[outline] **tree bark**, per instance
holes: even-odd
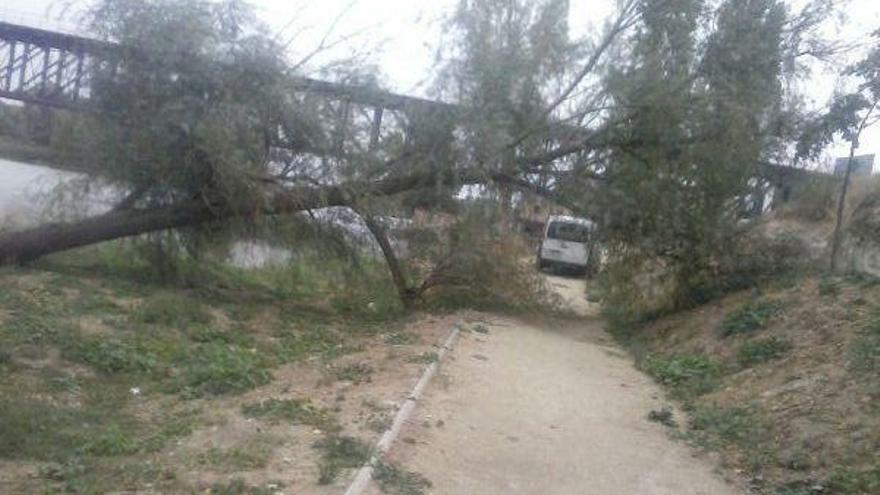
[[[389,239],[386,229],[371,215],[359,212],[367,227],[378,244],[387,264],[392,280],[397,290],[400,299],[405,308],[410,309],[413,307],[419,295],[408,283],[400,262]]]
[[[859,145],[860,135],[867,126],[871,116],[880,101],[875,101],[870,108],[865,116],[862,120],[854,135],[851,143],[850,152],[844,176],[840,195],[838,201],[836,215],[835,227],[832,238],[832,242],[829,266],[829,271],[833,274],[837,269],[837,260],[842,240],[842,231],[843,217],[846,199],[850,182],[855,153]]]

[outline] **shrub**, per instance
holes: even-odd
[[[740,364],[747,367],[781,357],[792,348],[792,344],[785,340],[774,337],[771,337],[744,344],[739,350],[737,356]]]
[[[749,301],[727,315],[719,326],[718,331],[722,337],[728,337],[734,335],[753,332],[764,327],[767,320],[781,312],[782,306],[780,302],[767,300]]]
[[[671,388],[674,395],[683,398],[692,398],[709,392],[715,388],[721,371],[719,365],[707,357],[700,355],[685,355],[681,356],[660,357],[654,356],[647,358],[645,365],[646,371],[660,383]]]

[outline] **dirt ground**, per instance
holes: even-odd
[[[646,419],[648,412],[666,405],[658,386],[634,368],[631,359],[610,340],[594,317],[549,327],[506,318],[486,317],[484,324],[489,333],[467,332],[449,355],[389,455],[390,460],[427,477],[433,485],[428,494],[522,494],[719,495],[745,493],[716,473],[712,460],[697,457],[686,444],[672,440],[663,427]],[[551,277],[550,283],[584,315],[595,310],[584,298],[581,280]],[[381,493],[374,485],[371,494]]]

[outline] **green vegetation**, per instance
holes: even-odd
[[[684,399],[689,399],[710,392],[717,386],[721,371],[721,367],[716,363],[704,355],[681,355],[679,356],[649,356],[644,365],[646,372],[662,384],[670,388],[674,396]]]
[[[296,424],[309,425],[330,433],[338,432],[340,427],[336,420],[328,411],[314,406],[308,400],[284,399],[272,399],[242,406],[242,412],[245,416],[260,419],[267,419],[274,422],[284,421]]]
[[[347,436],[332,435],[315,442],[314,448],[321,452],[321,461],[319,465],[319,476],[318,483],[323,484],[330,484],[335,480],[343,469],[352,469],[360,467],[370,459],[371,449],[369,445],[361,440]]]
[[[426,364],[430,364],[437,361],[439,358],[437,353],[432,351],[427,351],[417,355],[408,357],[407,362],[413,363]]]
[[[854,371],[862,373],[875,373],[880,370],[880,310],[875,310],[869,318],[857,339],[849,350],[850,366]]]
[[[786,354],[793,346],[789,341],[774,337],[770,337],[743,344],[738,351],[737,356],[739,362],[743,367],[748,367],[768,361],[779,358]]]
[[[782,304],[778,301],[759,299],[760,300],[749,301],[725,316],[718,329],[719,334],[723,337],[730,337],[730,336],[753,332],[763,328],[769,319],[782,311]]]
[[[333,375],[337,380],[344,381],[349,381],[356,385],[372,381],[371,376],[374,370],[371,366],[365,363],[356,363],[332,369]]]
[[[246,445],[229,449],[211,448],[197,455],[194,461],[197,465],[221,472],[254,470],[266,467],[271,450],[267,440],[259,442],[252,442]]]
[[[432,483],[423,476],[417,473],[406,471],[392,464],[382,461],[378,461],[374,466],[373,479],[377,481],[383,493],[388,493],[396,495],[423,495],[426,489],[431,487]]]
[[[216,483],[211,486],[208,492],[209,495],[274,495],[282,485],[274,482],[272,489],[268,486],[264,487],[257,487],[248,485],[244,480],[240,478],[235,479],[224,483]]]

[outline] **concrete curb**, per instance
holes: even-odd
[[[440,363],[445,355],[453,346],[460,333],[460,324],[455,326],[437,353],[437,359],[426,367],[421,377],[415,385],[402,406],[398,410],[391,425],[382,435],[374,447],[373,455],[359,470],[344,495],[360,495],[368,487],[373,475],[374,466],[379,461],[380,457],[388,451],[399,434],[403,426],[415,408],[418,400],[429,382],[437,372]]]

